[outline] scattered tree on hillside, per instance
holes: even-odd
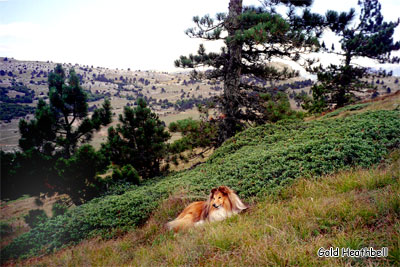
[[[166,142],[170,137],[169,133],[166,131],[164,123],[159,119],[157,115],[148,108],[146,103],[141,97],[137,101],[137,105],[134,109],[125,105],[123,114],[119,116],[120,124],[115,127],[110,127],[108,131],[108,140],[106,144],[103,144],[102,149],[106,155],[110,158],[112,162],[121,166],[131,164],[143,178],[148,178],[160,174],[160,162],[166,152]]]
[[[76,150],[79,144],[86,143],[91,140],[94,131],[99,130],[102,125],[104,126],[110,123],[112,119],[110,102],[106,99],[101,108],[95,110],[92,116],[89,119],[88,112],[87,97],[82,87],[80,86],[78,77],[72,68],[68,79],[61,65],[57,65],[54,72],[50,73],[48,78],[49,88],[49,105],[42,100],[39,100],[34,119],[28,122],[24,120],[20,121],[19,126],[21,137],[19,144],[23,151],[31,149],[35,149],[46,155],[51,155],[62,152],[64,158],[69,158]]]
[[[192,18],[197,27],[188,29],[186,32],[190,37],[201,38],[205,40],[222,40],[226,43],[219,53],[206,53],[204,46],[200,45],[196,55],[182,56],[175,62],[176,67],[193,68],[205,66],[212,67],[212,70],[204,73],[206,78],[216,78],[224,81],[224,92],[219,101],[222,106],[222,112],[225,117],[222,121],[220,129],[220,143],[233,135],[243,126],[244,121],[260,123],[265,121],[265,108],[262,104],[263,100],[258,94],[267,92],[262,86],[250,85],[243,82],[242,77],[254,77],[266,80],[275,80],[293,77],[296,73],[287,69],[280,70],[265,64],[274,57],[287,58],[293,60],[298,60],[301,53],[315,51],[319,48],[318,38],[325,21],[323,17],[312,13],[306,8],[301,14],[296,12],[296,8],[303,8],[311,5],[312,0],[286,0],[282,1],[274,0],[264,1],[264,7],[242,7],[242,0],[230,0],[228,14],[218,13],[214,19],[207,15],[201,18],[197,17]],[[279,4],[285,5],[289,8],[285,18],[276,12],[275,7]],[[194,76],[199,73],[195,71]]]
[[[75,204],[79,204],[94,197],[100,193],[99,187],[101,183],[95,178],[97,172],[104,170],[108,163],[106,159],[102,154],[95,151],[92,146],[86,144],[91,138],[94,131],[99,130],[101,126],[111,122],[111,108],[109,100],[104,102],[102,108],[94,110],[93,115],[89,118],[86,94],[79,84],[79,79],[72,69],[68,78],[60,64],[56,66],[55,71],[49,74],[49,103],[39,99],[34,119],[30,121],[20,120],[19,126],[21,135],[19,142],[23,152],[9,153],[1,153],[2,168],[1,181],[2,199],[7,198],[13,199],[23,194],[37,195],[41,193],[52,194],[56,192],[69,195]]]
[[[97,173],[105,170],[110,163],[103,153],[95,151],[95,150],[90,144],[85,144],[77,149],[77,151],[69,158],[61,158],[56,161],[55,165],[55,169],[57,173],[57,178],[49,179],[49,186],[51,190],[47,190],[46,192],[57,192],[60,194],[68,194],[71,199],[76,205],[80,204],[97,196],[104,191],[105,181],[103,181],[97,177]]]
[[[287,119],[299,119],[304,117],[303,113],[294,111],[290,108],[290,104],[287,95],[283,92],[279,92],[275,94],[268,93],[260,94],[260,97],[265,101],[263,104],[265,107],[265,117],[267,121],[272,122],[276,122],[280,120]]]
[[[182,138],[179,139],[172,143],[169,148],[169,152],[173,154],[178,154],[188,150],[191,150],[198,147],[206,149],[202,153],[206,152],[208,149],[216,146],[218,134],[218,127],[215,120],[207,117],[198,120],[194,120],[190,118],[170,123],[169,128],[170,132],[178,132],[182,134]]]
[[[366,87],[372,87],[367,81],[360,80],[369,74],[367,68],[358,66],[352,63],[353,58],[364,57],[376,60],[380,63],[391,62],[398,62],[398,58],[391,58],[391,52],[400,49],[400,42],[394,42],[393,37],[394,29],[400,24],[400,18],[395,22],[384,22],[381,12],[381,5],[378,0],[361,0],[357,3],[361,6],[361,11],[358,23],[354,26],[350,26],[349,22],[355,17],[355,10],[351,9],[348,13],[343,12],[339,15],[336,11],[328,11],[326,17],[332,31],[341,37],[341,52],[331,51],[336,54],[344,57],[342,65],[330,65],[326,70],[321,67],[317,68],[318,72],[318,79],[319,83],[312,88],[314,101],[307,99],[304,107],[313,112],[318,112],[330,106],[335,105],[339,107],[343,106],[354,100],[355,93]],[[336,21],[341,21],[345,22],[341,26],[334,23]],[[375,82],[379,85],[379,79]]]

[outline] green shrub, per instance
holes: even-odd
[[[32,228],[33,228],[46,221],[48,218],[44,210],[42,209],[33,209],[35,210],[30,210],[28,214],[24,216],[24,219],[27,224]]]
[[[211,188],[223,184],[233,188],[243,199],[271,192],[299,177],[320,175],[357,166],[368,167],[381,161],[391,148],[400,147],[400,111],[372,111],[343,118],[308,122],[286,121],[275,124],[268,124],[246,130],[225,142],[212,156],[207,162],[194,169],[181,172],[165,177],[144,181],[142,185],[135,187],[121,195],[110,195],[95,199],[67,211],[64,215],[53,218],[17,238],[0,252],[3,259],[25,257],[59,248],[67,244],[75,243],[85,238],[101,234],[106,237],[110,237],[115,229],[126,230],[144,222],[163,199],[182,188],[194,195],[207,195]]]
[[[7,236],[12,233],[13,229],[11,225],[3,221],[1,221],[0,224],[0,235],[2,238],[6,236]]]
[[[306,95],[301,95],[300,94],[299,99],[304,103],[301,105],[303,109],[308,111],[308,112],[312,114],[324,112],[328,107],[328,100],[326,96],[327,90],[325,86],[318,84],[314,84],[311,88],[312,93],[312,97],[309,96],[305,94]]]
[[[134,167],[133,169],[133,166],[129,164],[125,165],[119,169],[114,169],[113,172],[112,177],[113,181],[125,181],[130,183],[131,184],[138,185],[140,182],[140,177],[138,173]]]
[[[169,128],[170,132],[178,132],[182,134],[182,138],[175,141],[169,145],[169,152],[173,154],[178,154],[188,150],[200,147],[204,148],[209,147],[214,147],[217,145],[218,129],[218,122],[215,120],[208,120],[208,116],[206,116],[205,119],[199,120],[194,120],[190,118],[170,123]],[[174,157],[171,159],[175,163]]]
[[[58,201],[54,203],[52,207],[52,216],[54,217],[65,214],[65,213],[68,209],[67,205],[61,201]]]
[[[358,110],[362,109],[370,105],[370,103],[363,103],[361,104],[349,105],[335,110],[325,115],[324,118],[328,118],[336,116],[343,112],[347,111],[351,111]]]
[[[290,119],[300,119],[304,118],[304,113],[295,111],[291,109],[289,100],[286,94],[282,92],[279,92],[275,94],[266,93],[264,94],[260,94],[261,99],[265,101],[263,105],[265,109],[263,113],[264,121],[272,122],[276,122],[281,120]]]
[[[115,180],[117,181],[112,181],[108,183],[107,189],[104,193],[103,195],[105,196],[108,195],[120,195],[124,193],[137,187],[137,185],[133,185],[125,180]]]

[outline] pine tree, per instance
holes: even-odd
[[[296,8],[303,8],[311,5],[312,0],[274,0],[264,1],[263,7],[242,7],[242,0],[230,0],[228,14],[218,13],[213,19],[208,15],[201,18],[197,16],[192,19],[197,26],[186,31],[188,36],[208,40],[223,40],[225,44],[219,53],[206,53],[204,46],[200,45],[197,55],[182,56],[174,62],[177,67],[191,68],[195,69],[194,76],[199,76],[195,68],[204,66],[213,68],[204,73],[205,78],[221,79],[224,83],[224,92],[219,102],[222,106],[223,119],[220,129],[220,138],[221,142],[232,136],[243,127],[244,122],[252,122],[261,123],[265,121],[266,111],[259,93],[266,93],[265,82],[261,85],[250,81],[262,81],[286,79],[294,76],[298,73],[286,69],[278,70],[265,63],[276,57],[298,60],[301,53],[316,51],[319,46],[318,38],[325,23],[324,18],[305,9],[299,16]],[[285,18],[276,12],[275,6],[281,4],[287,5],[288,11]]]
[[[68,77],[60,64],[58,64],[53,72],[49,74],[48,80],[49,86],[49,105],[42,100],[38,103],[34,119],[28,122],[22,119],[19,123],[19,128],[21,135],[19,144],[23,151],[33,149],[37,150],[46,155],[62,154],[64,158],[69,158],[76,150],[78,146],[91,140],[94,131],[99,130],[102,125],[104,126],[110,123],[112,118],[110,101],[105,100],[101,108],[95,110],[92,116],[89,119],[87,100],[86,94],[80,85],[78,76],[72,68]]]
[[[371,74],[367,68],[358,66],[351,63],[353,59],[359,57],[364,57],[373,59],[380,63],[391,62],[399,62],[397,57],[391,58],[391,52],[400,49],[400,42],[393,42],[393,36],[394,30],[400,24],[400,19],[394,22],[384,22],[381,12],[381,5],[378,0],[360,0],[358,3],[361,9],[359,21],[355,26],[350,26],[348,22],[354,19],[355,15],[355,9],[351,9],[349,13],[344,12],[340,14],[334,11],[328,11],[326,17],[332,31],[341,37],[341,52],[331,51],[344,58],[342,65],[331,65],[326,69],[319,68],[318,77],[319,85],[314,85],[313,92],[314,99],[325,99],[326,106],[313,110],[318,111],[331,105],[335,105],[338,107],[344,106],[355,99],[355,93],[366,87],[372,87],[367,81],[361,79]],[[383,76],[388,75],[385,73],[380,73],[379,75]],[[339,25],[341,21],[346,23]]]
[[[166,142],[170,137],[169,133],[165,130],[165,124],[158,118],[157,114],[151,111],[147,106],[146,102],[141,97],[137,101],[137,105],[134,109],[125,105],[123,113],[119,117],[120,124],[115,127],[110,127],[108,131],[108,140],[106,144],[103,144],[102,149],[106,155],[108,155],[112,162],[121,166],[121,167],[129,164],[133,166],[143,178],[150,178],[160,173],[160,162],[166,152]]]
[[[342,38],[340,42],[344,53],[341,55],[345,56],[345,66],[349,66],[353,57],[366,57],[377,60],[380,63],[384,63],[391,60],[391,52],[400,49],[400,42],[394,42],[393,39],[394,30],[400,24],[400,18],[395,22],[384,22],[381,12],[381,5],[378,0],[359,0],[358,4],[361,8],[361,11],[358,25],[354,27],[346,27],[342,29],[331,28]],[[328,19],[334,19],[335,15],[331,12],[327,17]],[[354,9],[350,12],[354,14]]]
[[[69,159],[59,158],[54,165],[58,175],[58,177],[51,177],[48,182],[50,188],[45,191],[50,193],[55,192],[62,194],[68,194],[72,202],[78,205],[95,197],[98,196],[105,191],[105,184],[103,180],[98,178],[96,174],[106,170],[109,163],[108,159],[103,154],[98,152],[89,144],[84,144],[78,148],[76,152]]]
[[[41,99],[37,106],[35,116],[31,121],[20,120],[19,127],[21,135],[19,144],[23,152],[12,153],[6,154],[2,153],[2,162],[4,157],[5,161],[2,165],[2,197],[15,198],[23,194],[38,195],[42,193],[51,194],[56,192],[68,194],[74,202],[78,204],[93,197],[99,193],[95,185],[99,183],[95,178],[96,172],[103,170],[109,164],[103,155],[95,151],[90,145],[86,144],[91,138],[94,131],[99,130],[101,126],[111,122],[111,106],[108,100],[104,101],[102,108],[95,110],[93,116],[89,117],[85,93],[79,82],[79,76],[71,69],[68,78],[61,65],[57,65],[54,71],[48,76],[49,86],[49,104]],[[3,188],[7,193],[3,195]]]

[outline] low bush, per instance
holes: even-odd
[[[24,105],[12,103],[0,103],[0,120],[5,121],[9,121],[15,118],[22,117],[24,117],[29,114],[33,114],[35,110],[35,108],[27,105]]]
[[[263,113],[264,120],[270,122],[276,122],[281,120],[290,119],[304,119],[305,113],[292,110],[290,104],[288,97],[285,93],[279,92],[275,94],[265,93],[267,94],[260,94],[261,99],[265,101],[263,105],[265,109]]]
[[[2,221],[0,223],[0,236],[3,238],[9,235],[13,232],[13,228],[9,223]]]
[[[114,181],[125,181],[129,183],[134,185],[138,185],[140,182],[140,177],[137,171],[133,168],[131,164],[126,164],[128,165],[124,165],[122,168],[118,169],[118,168],[113,170],[112,179]]]
[[[361,104],[349,105],[335,110],[325,115],[324,118],[328,118],[336,116],[343,112],[347,111],[351,111],[358,110],[362,109],[370,105],[370,103],[363,103]]]
[[[68,206],[62,201],[58,201],[54,203],[52,207],[52,216],[54,217],[65,214],[65,213],[68,209]]]
[[[268,192],[274,192],[298,177],[317,176],[343,169],[348,169],[354,166],[367,167],[380,162],[390,149],[400,147],[400,111],[372,111],[343,118],[308,122],[286,121],[275,124],[268,124],[247,130],[230,139],[212,155],[208,161],[194,169],[146,181],[141,185],[121,195],[111,195],[95,199],[68,211],[64,215],[53,218],[17,238],[1,251],[1,259],[5,259],[30,256],[39,253],[47,252],[92,236],[101,234],[105,237],[111,237],[117,228],[120,232],[143,223],[164,198],[182,188],[195,195],[207,195],[211,187],[223,184],[233,188],[244,199],[256,196],[261,196]]]
[[[27,224],[32,228],[33,228],[46,221],[48,218],[44,210],[42,209],[33,209],[35,210],[30,210],[28,214],[24,216],[24,219]]]

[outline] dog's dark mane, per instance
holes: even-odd
[[[203,209],[200,217],[202,220],[206,220],[209,216],[211,207],[211,201],[214,195],[217,191],[221,192],[223,195],[227,197],[231,207],[232,207],[232,211],[241,210],[245,209],[246,207],[239,199],[235,193],[232,190],[225,186],[220,186],[220,187],[212,189],[207,201],[203,204]]]

